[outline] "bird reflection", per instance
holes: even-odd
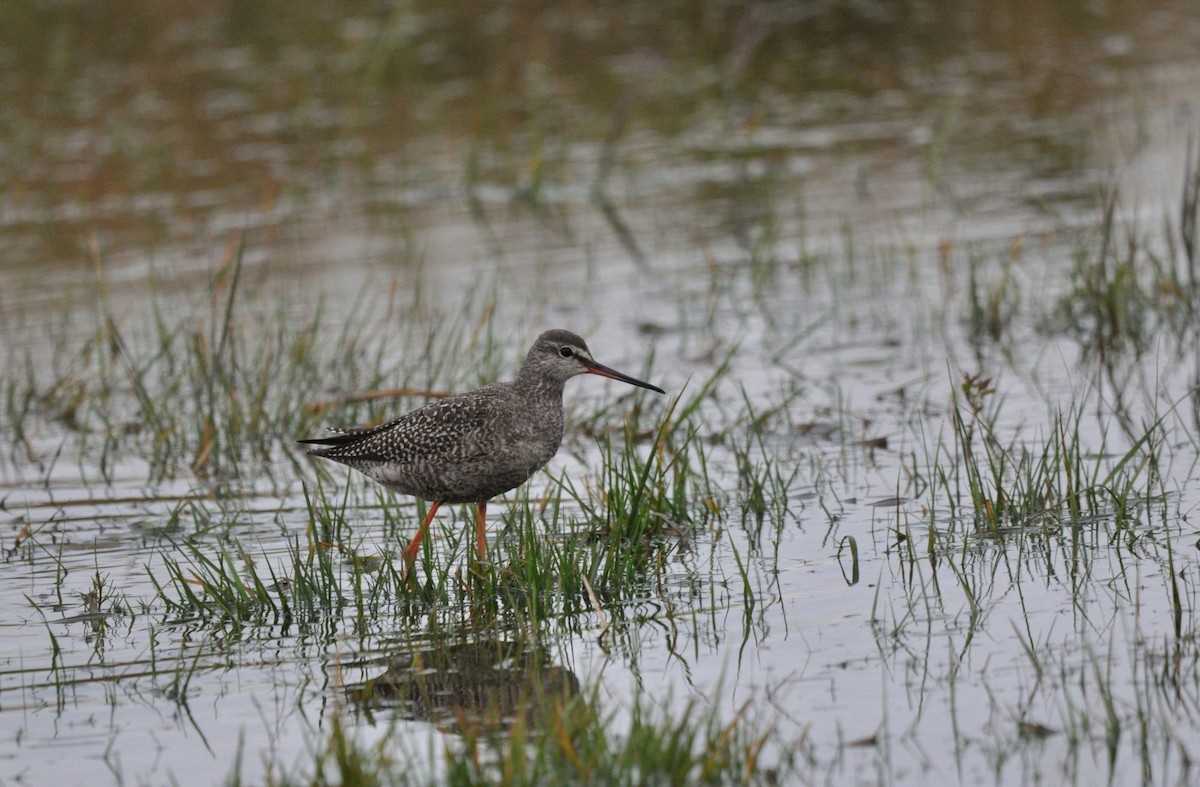
[[[424,650],[409,651],[390,658],[383,673],[364,682],[348,686],[347,691],[352,702],[369,715],[379,710],[390,709],[402,718],[432,722],[442,730],[461,732],[481,726],[507,730],[519,720],[532,726],[580,694],[579,680],[572,671],[552,663],[545,648],[520,641],[484,640],[434,646]]]

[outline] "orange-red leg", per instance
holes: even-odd
[[[409,564],[415,563],[419,551],[421,540],[428,530],[435,514],[440,506],[440,502],[435,501],[431,505],[417,532],[405,550],[406,559]]]
[[[487,501],[482,501],[477,504],[478,507],[476,529],[477,541],[477,553],[481,561],[487,558],[487,542],[485,533],[486,513]]]

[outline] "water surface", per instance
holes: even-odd
[[[443,741],[459,740],[444,706],[409,695],[353,703],[346,690],[452,653],[434,672],[448,689],[509,697],[546,682],[596,693],[618,730],[637,697],[678,711],[690,704],[771,732],[765,752],[796,781],[816,783],[1187,783],[1196,752],[1196,462],[1194,289],[1173,296],[1160,270],[1187,275],[1180,207],[1200,97],[1194,16],[1186,4],[1002,4],[984,11],[901,5],[713,7],[697,2],[650,14],[640,3],[593,7],[346,4],[264,10],[14,3],[3,12],[0,190],[5,455],[0,465],[4,646],[0,647],[1,780],[215,783],[238,769],[250,782],[308,769],[337,713],[360,741],[380,740],[439,775]],[[141,392],[166,402],[180,368],[155,353],[164,331],[184,337],[172,351],[218,354],[234,258],[242,261],[232,324],[247,368],[280,356],[285,340],[319,315],[309,380],[324,397],[393,386],[458,390],[512,374],[532,336],[553,325],[584,333],[599,359],[688,397],[727,364],[693,420],[713,494],[696,500],[660,575],[634,595],[603,597],[604,611],[552,616],[532,645],[518,615],[481,629],[457,608],[420,609],[394,598],[364,627],[354,603],[336,603],[314,619],[223,625],[171,613],[155,587],[170,563],[225,553],[282,571],[309,548],[310,506],[339,513],[338,543],[390,565],[416,523],[411,500],[383,496],[362,478],[312,466],[283,433],[228,455],[204,455],[204,431],[159,437]],[[1044,515],[1002,532],[977,526],[953,434],[965,373],[993,384],[985,412],[1001,441],[1040,456],[1064,413],[1086,460],[1109,471],[1131,447],[1130,500],[1075,519]],[[560,478],[601,488],[605,459],[595,435],[618,434],[628,412],[653,428],[667,406],[590,378],[567,387],[571,430],[558,457],[526,493],[553,497]],[[1149,293],[1114,336],[1090,300],[1127,252]],[[305,425],[377,420],[415,405],[408,399],[332,407]],[[586,537],[582,512],[568,505],[544,525],[549,540]],[[1112,193],[1120,252],[1101,265],[1105,201]],[[494,504],[494,538],[528,499],[520,492]],[[438,559],[462,563],[464,550],[442,537]],[[344,602],[353,570],[335,560]],[[363,332],[344,360],[347,324]],[[1108,289],[1112,310],[1135,286]],[[268,410],[289,395],[266,384]],[[142,376],[122,372],[129,357],[147,365]]]

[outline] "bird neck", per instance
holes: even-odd
[[[537,373],[536,371],[521,367],[513,384],[514,389],[520,392],[526,399],[558,402],[560,407],[564,389],[564,383]]]

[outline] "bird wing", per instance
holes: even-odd
[[[492,450],[503,439],[498,426],[504,422],[505,399],[486,388],[473,392],[436,401],[381,426],[365,428],[337,429],[329,436],[299,441],[324,447],[309,450],[310,454],[344,462],[381,462],[403,464],[435,458],[445,462],[462,462]]]

